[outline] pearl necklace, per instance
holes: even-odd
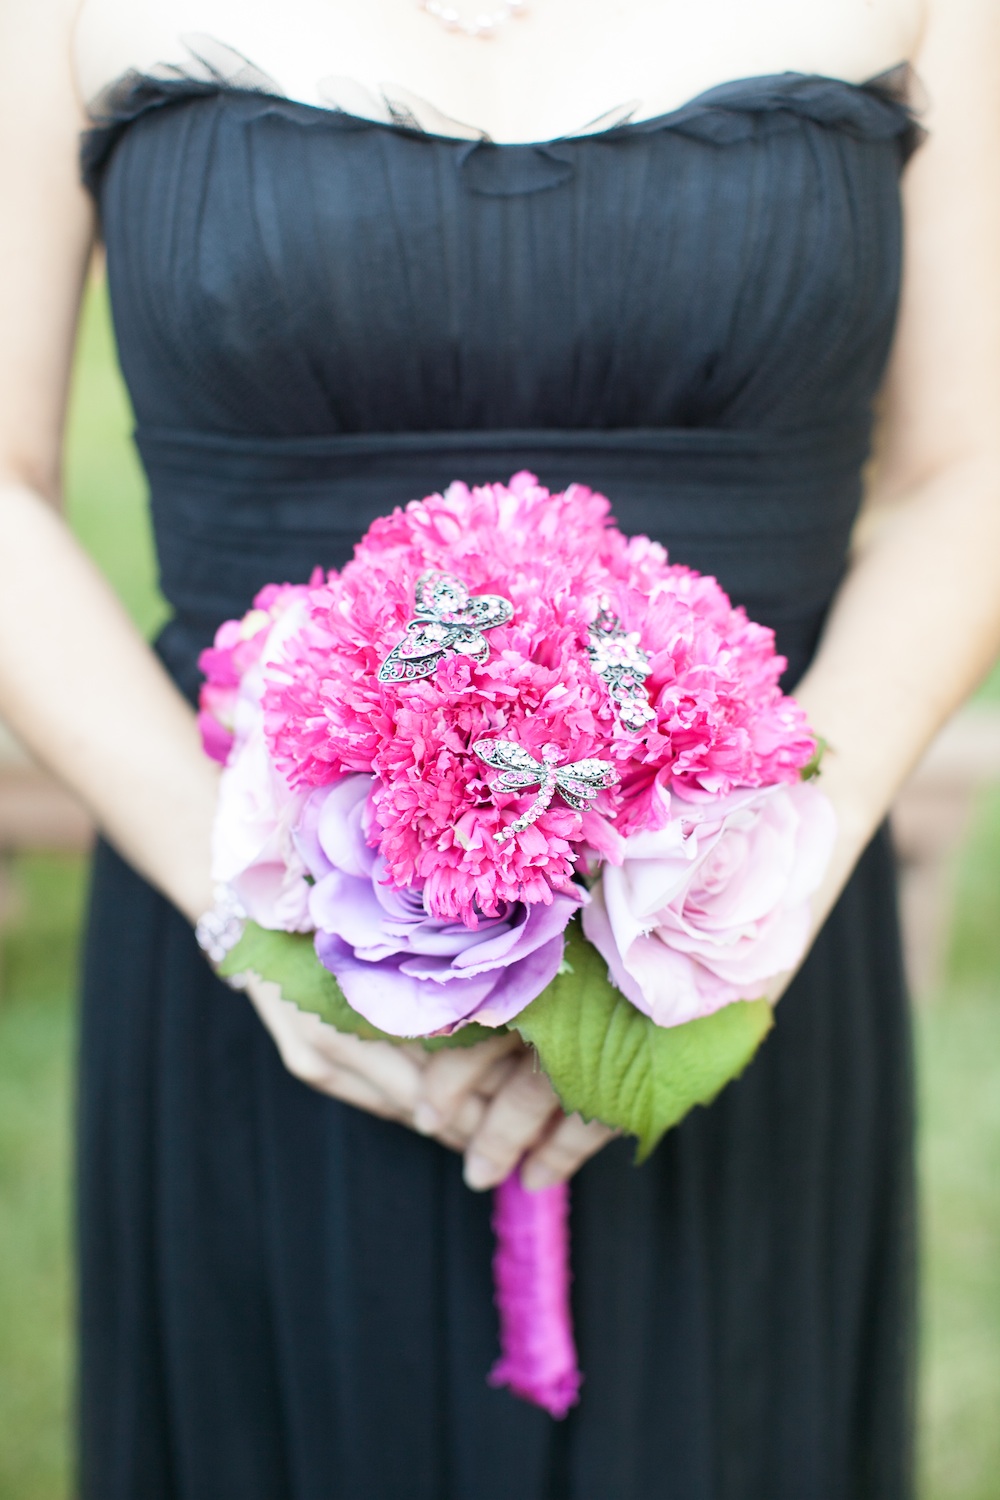
[[[468,20],[463,19],[459,11],[447,0],[416,0],[419,7],[442,24],[447,30],[478,38],[491,39],[502,25],[514,17],[525,14],[526,0],[502,0],[501,8],[491,11],[483,12]]]

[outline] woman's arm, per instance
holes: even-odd
[[[192,714],[133,627],[115,596],[58,516],[62,430],[79,299],[93,234],[93,208],[78,181],[78,135],[86,122],[74,94],[70,63],[71,0],[27,0],[3,8],[0,37],[0,199],[5,209],[0,251],[0,711],[29,748],[75,792],[130,860],[192,918],[209,904],[208,839],[215,789],[214,771],[200,751]]]
[[[193,714],[58,513],[62,429],[80,295],[93,237],[93,211],[78,179],[78,136],[87,121],[75,97],[70,60],[71,29],[76,0],[8,0],[0,14],[0,201],[4,209],[0,242],[0,712],[30,749],[89,807],[98,823],[132,863],[193,921],[210,904],[209,845],[217,785],[216,769],[202,752]],[[291,1071],[315,1087],[381,1115],[411,1123],[425,1059],[420,1052],[339,1036],[261,988],[251,995]],[[460,1147],[483,1111],[479,1095],[471,1092],[454,1119],[434,1133]],[[491,1087],[489,1068],[484,1067],[480,1085]]]
[[[929,96],[928,138],[907,170],[904,186],[906,256],[901,313],[885,395],[875,512],[879,517],[839,593],[816,659],[795,694],[830,745],[821,783],[837,810],[839,833],[830,873],[814,904],[815,935],[902,784],[943,722],[979,681],[1000,649],[1000,9],[993,0],[932,0],[915,69]],[[530,1114],[511,1111],[501,1093],[469,1145],[477,1186],[498,1181],[532,1142]],[[570,1119],[536,1145],[529,1158],[530,1175],[537,1184],[568,1174],[601,1142]],[[443,1113],[462,1100],[460,1065],[441,1053],[426,1071],[424,1087]],[[542,1095],[545,1080],[521,1078],[521,1086]],[[775,984],[775,999],[792,977],[788,974]]]
[[[931,0],[926,32],[915,66],[929,97],[927,138],[904,178],[905,262],[900,320],[885,395],[871,527],[837,600],[815,662],[795,694],[830,745],[822,782],[837,810],[841,830],[833,866],[816,908],[818,928],[868,840],[936,731],[984,675],[1000,645],[1000,19],[995,0]]]

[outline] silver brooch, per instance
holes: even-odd
[[[657,717],[648,699],[645,682],[651,671],[650,657],[641,649],[639,633],[622,631],[617,615],[602,607],[589,631],[588,653],[594,671],[607,685],[614,710],[621,724],[630,731],[639,732]]]
[[[195,929],[195,934],[198,944],[214,964],[219,965],[243,935],[248,913],[233,888],[226,884],[216,884],[213,889],[213,906],[198,919]]]
[[[590,810],[599,792],[618,784],[619,775],[611,763],[595,758],[586,759],[563,766],[558,765],[559,751],[553,746],[544,747],[541,762],[522,747],[513,742],[494,739],[481,739],[471,747],[480,759],[502,773],[490,784],[493,792],[517,792],[539,787],[538,794],[527,811],[511,824],[494,834],[496,842],[504,842],[532,825],[549,806],[556,791],[571,808],[583,811]]]
[[[507,623],[513,616],[513,607],[509,601],[497,595],[473,596],[460,580],[446,573],[434,571],[423,574],[416,583],[414,618],[407,623],[405,636],[392,649],[379,668],[378,681],[385,683],[407,681],[429,676],[445,656],[455,653],[481,663],[488,658],[490,647],[482,631]]]

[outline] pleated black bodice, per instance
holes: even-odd
[[[116,331],[150,485],[166,595],[181,620],[164,646],[183,676],[211,624],[240,611],[263,582],[345,562],[358,535],[378,513],[451,482],[502,479],[527,466],[554,489],[575,480],[606,491],[622,528],[658,537],[677,559],[712,573],[759,617],[779,626],[796,674],[805,664],[842,568],[869,439],[870,411],[893,329],[901,258],[897,174],[914,134],[906,108],[883,88],[789,74],[724,84],[663,118],[537,147],[452,140],[221,85],[139,80],[119,91],[108,122],[88,142],[88,174],[100,197]]]
[[[488,1198],[465,1189],[458,1157],[428,1139],[320,1094],[293,1079],[246,1000],[212,976],[184,919],[105,846],[96,858],[84,988],[79,1119],[82,1497],[104,1500],[909,1500],[912,1250],[909,1046],[888,847],[876,840],[779,1007],[776,1029],[743,1077],[673,1131],[641,1169],[618,1140],[573,1181],[574,1313],[585,1380],[581,1404],[562,1425],[484,1381],[497,1349]],[[621,527],[662,540],[675,560],[715,574],[752,615],[776,628],[794,680],[808,663],[845,564],[877,390],[892,336],[900,271],[899,170],[915,138],[908,111],[887,87],[787,74],[726,84],[659,119],[533,147],[424,135],[215,81],[134,79],[116,90],[85,146],[85,171],[100,203],[117,337],[150,487],[163,590],[175,613],[158,646],[175,678],[194,695],[198,649],[265,584],[341,564],[374,516],[461,478],[476,483],[530,467],[553,489],[577,480],[607,493]]]

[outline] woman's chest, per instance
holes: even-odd
[[[308,103],[322,103],[324,79],[348,79],[376,94],[386,85],[402,87],[445,114],[505,141],[541,140],[575,131],[606,111],[631,103],[647,118],[672,109],[711,86],[727,80],[788,70],[838,77],[859,83],[913,56],[920,35],[922,0],[720,0],[526,0],[523,17],[502,28],[489,44],[448,33],[413,0],[297,0],[278,6],[271,0],[83,0],[76,31],[77,68],[84,97],[91,98],[130,68],[146,72],[159,63],[190,64],[186,38],[208,38],[236,50],[273,79],[279,92]],[[497,8],[488,0],[453,0],[456,13],[471,16]]]

